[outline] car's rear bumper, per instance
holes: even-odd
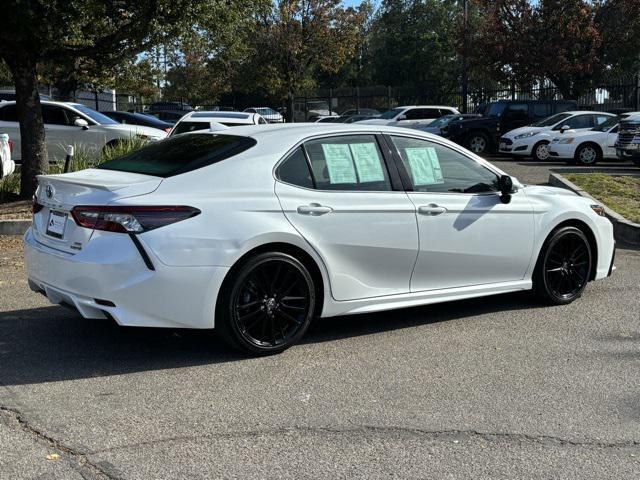
[[[229,267],[167,267],[149,252],[154,265],[154,271],[148,268],[136,247],[128,236],[114,233],[112,241],[88,242],[81,252],[71,254],[59,251],[38,243],[29,228],[24,237],[25,261],[29,284],[32,290],[44,293],[53,304],[65,303],[73,306],[86,318],[103,318],[108,315],[114,318],[121,325],[134,326],[210,328],[214,326],[215,300]]]

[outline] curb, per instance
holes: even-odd
[[[0,235],[23,235],[31,225],[31,220],[2,220],[0,223]]]
[[[549,180],[549,185],[570,190],[581,196],[589,198],[604,206],[606,217],[612,222],[614,229],[614,237],[617,242],[636,247],[640,247],[640,224],[633,223],[609,208],[600,201],[594,198],[588,193],[568,180],[558,173],[550,173]]]

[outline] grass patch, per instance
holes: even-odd
[[[603,174],[582,173],[564,174],[567,179],[587,192],[611,209],[634,223],[640,223],[640,178],[631,176],[614,176]]]

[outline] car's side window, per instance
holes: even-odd
[[[505,117],[512,119],[523,119],[527,118],[528,114],[528,104],[510,104],[507,109],[505,113]]]
[[[69,126],[70,124],[68,119],[63,108],[57,106],[51,105],[42,105],[42,111],[43,123],[46,125],[60,125]]]
[[[595,118],[595,125],[598,126],[610,119],[612,117],[601,115],[596,115]]]
[[[305,154],[301,146],[299,147],[283,161],[278,168],[276,174],[277,178],[286,183],[310,189],[315,187],[311,175]]]
[[[414,191],[427,192],[487,193],[497,191],[498,176],[487,168],[457,151],[433,142],[426,140],[407,137],[392,136],[392,140],[402,160],[403,165],[411,180]]]
[[[571,128],[574,129],[589,128],[593,126],[593,115],[578,115],[568,119],[563,125],[567,125]]]
[[[417,120],[435,118],[437,118],[441,115],[438,109],[415,108],[409,110],[405,112],[406,118],[408,120]]]
[[[391,191],[392,189],[385,163],[375,135],[350,135],[348,136],[331,137],[305,142],[304,147],[309,159],[315,187],[320,190],[379,191]]]
[[[8,105],[0,109],[0,120],[8,122],[18,122],[17,116],[17,112],[16,105],[12,104],[13,105]]]

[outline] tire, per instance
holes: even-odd
[[[542,162],[547,161],[550,157],[548,149],[549,141],[541,141],[536,143],[532,149],[532,158],[537,161]]]
[[[290,255],[279,252],[267,252],[249,258],[231,272],[231,276],[225,281],[218,297],[216,312],[216,329],[230,346],[243,352],[255,355],[268,355],[282,352],[299,341],[307,330],[314,315],[316,299],[315,288],[312,276],[302,262]]]
[[[584,232],[573,226],[560,227],[552,232],[543,245],[533,274],[533,289],[540,299],[546,303],[554,305],[563,305],[568,304],[580,297],[590,277],[593,266],[593,256],[589,242]]]
[[[472,132],[468,134],[465,140],[465,147],[469,150],[476,154],[480,155],[489,152],[490,142],[489,137],[485,133],[481,132]]]
[[[602,154],[599,148],[593,144],[587,143],[578,147],[575,153],[574,162],[580,165],[587,166],[594,165],[602,159]]]

